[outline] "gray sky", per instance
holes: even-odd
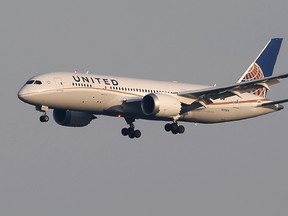
[[[67,128],[59,126],[52,120],[46,124],[39,123],[39,114],[33,107],[18,100],[17,92],[27,79],[37,74],[55,71],[89,71],[94,73],[172,81],[175,80],[201,84],[231,84],[239,78],[271,37],[284,37],[274,74],[287,73],[288,45],[287,35],[288,5],[287,0],[265,1],[193,1],[177,0],[67,1],[1,1],[0,3],[0,51],[1,91],[0,133],[1,137],[0,152],[0,214],[5,216],[98,215],[144,216],[149,215],[209,215],[224,216],[261,215],[288,215],[288,177],[287,168],[288,160],[287,127],[288,109],[269,115],[239,122],[211,125],[197,125],[185,123],[187,133],[177,136],[164,132],[164,122],[136,121],[136,127],[142,130],[142,139],[132,140],[121,136],[120,131],[127,123],[122,119],[101,116],[85,128]],[[273,99],[288,98],[288,84],[286,80],[272,88],[269,97]]]

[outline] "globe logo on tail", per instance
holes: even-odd
[[[245,76],[243,77],[242,82],[253,80],[264,78],[264,75],[260,67],[257,63],[253,63],[249,69],[249,70]],[[259,88],[255,90],[254,90],[250,92],[256,95],[264,98],[266,97],[266,93],[267,89],[263,88]]]

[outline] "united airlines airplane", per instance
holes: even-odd
[[[184,126],[177,124],[181,122],[216,123],[240,120],[259,116],[283,109],[282,103],[288,102],[288,99],[273,101],[266,98],[266,94],[272,84],[277,84],[282,79],[287,78],[288,74],[272,76],[273,71],[282,41],[280,37],[269,41],[262,51],[242,76],[235,84],[219,87],[196,85],[181,83],[146,80],[75,72],[56,72],[39,75],[28,80],[18,93],[19,99],[36,107],[36,109],[44,114],[40,117],[40,122],[47,122],[49,118],[46,113],[49,109],[53,109],[53,116],[55,121],[62,126],[80,127],[88,125],[98,115],[122,117],[126,120],[128,127],[121,130],[122,135],[132,138],[139,138],[141,134],[140,130],[135,129],[134,125],[135,119],[157,120],[170,122],[165,125],[165,130],[174,134],[182,134],[185,130]]]

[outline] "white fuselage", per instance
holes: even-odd
[[[165,120],[170,121],[171,117],[164,117],[148,116],[139,110],[131,109],[131,107],[126,107],[124,102],[136,98],[140,98],[150,93],[155,93],[169,95],[178,99],[181,103],[190,104],[196,100],[177,95],[178,92],[189,90],[198,90],[208,88],[209,86],[194,85],[182,83],[157,81],[108,76],[89,74],[74,72],[56,72],[35,76],[29,80],[38,81],[38,83],[27,82],[19,92],[18,96],[23,101],[36,106],[46,106],[52,109],[64,109],[88,112],[112,116],[125,115],[133,114],[136,118],[156,120]],[[219,99],[215,100],[211,104],[185,113],[178,117],[178,121],[184,121],[204,123],[213,123],[238,120],[249,118],[269,113],[278,110],[275,106],[266,107],[258,106],[261,103],[268,100],[250,93],[244,93],[240,96],[233,96],[223,100]]]

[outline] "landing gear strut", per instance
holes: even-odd
[[[172,122],[174,123],[169,124],[171,123],[167,123],[165,126],[165,131],[170,132],[170,131],[174,134],[183,134],[185,131],[185,127],[182,125],[180,125],[178,126],[177,122]]]
[[[135,130],[135,127],[133,123],[136,120],[132,118],[125,118],[126,121],[129,126],[128,128],[124,128],[121,130],[121,134],[124,136],[127,136],[132,139],[135,138],[140,138],[141,136],[141,131],[139,130]]]

